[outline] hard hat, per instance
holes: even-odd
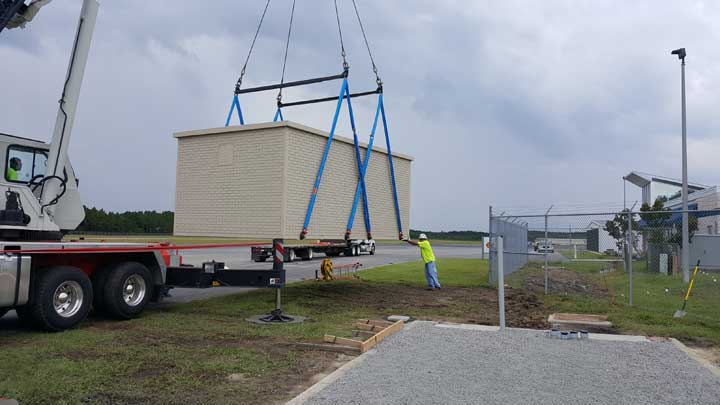
[[[422,233],[419,235],[419,239],[421,240],[425,239],[423,240],[427,240],[428,239],[426,235],[427,234]]]

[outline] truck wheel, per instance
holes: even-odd
[[[288,256],[288,262],[292,262],[296,260],[296,254],[294,249],[289,249]]]
[[[109,314],[120,319],[130,319],[136,316],[143,311],[152,296],[153,284],[150,272],[144,265],[136,262],[122,262],[108,269],[108,275],[103,287],[103,298],[105,311]]]
[[[313,252],[312,248],[307,248],[306,253],[302,256],[302,260],[304,260],[308,261],[313,259]]]
[[[31,304],[26,307],[22,318],[31,318],[34,323],[43,328],[52,331],[59,331],[72,328],[76,326],[85,319],[90,310],[93,297],[93,291],[91,282],[87,275],[79,269],[71,266],[56,266],[43,270],[38,279],[36,291]]]
[[[372,245],[369,252],[370,255],[374,255],[375,253],[375,249],[376,249],[375,245]]]
[[[360,250],[359,246],[356,245],[352,247],[352,255],[355,256],[359,256],[360,254]]]

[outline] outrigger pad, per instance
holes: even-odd
[[[253,317],[246,318],[246,321],[253,323],[266,325],[267,324],[290,324],[303,323],[307,318],[302,316],[292,315],[283,314],[282,309],[273,309],[270,314],[251,316]]]

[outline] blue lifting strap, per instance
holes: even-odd
[[[363,168],[362,172],[366,173],[374,142],[374,139],[380,114],[380,107],[383,101],[383,96],[381,92],[378,98],[378,102],[371,132],[369,138],[368,146],[363,164]],[[361,182],[358,180],[354,199],[350,214],[347,223],[345,239],[348,240],[351,234],[357,209],[357,206],[361,196]],[[368,229],[366,223],[366,229]],[[367,238],[371,240],[371,237]]]
[[[393,195],[399,239],[403,239],[403,232],[401,216],[397,194],[391,148],[390,149],[389,133],[387,127],[387,123],[384,111],[384,106],[383,93],[379,93],[378,102],[375,116],[369,139],[368,146],[363,165],[363,174],[367,174],[367,169],[374,142],[379,117],[382,116],[388,154],[390,172],[393,191]],[[354,200],[347,226],[346,239],[349,239],[353,225],[357,207],[361,194],[361,185],[359,181],[357,186]]]
[[[388,128],[384,106],[384,103],[380,102],[380,110],[382,119],[386,142],[387,153],[388,155],[393,197],[395,208],[397,226],[400,240],[404,238],[399,203],[398,199],[394,168]]]
[[[284,121],[284,116],[283,118],[282,112],[280,107],[277,108],[273,121],[273,122]]]
[[[360,187],[363,199],[363,204],[365,225],[367,234],[367,239],[372,239],[372,233],[366,188],[365,185],[365,167],[361,158],[359,144],[351,101],[349,86],[346,90],[346,96],[353,135],[354,145],[356,158],[356,162],[358,170]]]
[[[232,103],[226,120],[225,127],[229,126],[231,118],[232,118],[233,111],[237,108],[237,112],[240,124],[240,125],[244,125],[244,119],[243,117],[241,108],[238,97],[237,95],[234,95]]]
[[[364,173],[359,152],[359,144],[350,97],[349,88],[347,78],[344,78],[337,100],[336,107],[332,122],[331,128],[312,190],[302,230],[299,238],[304,240],[307,234],[309,225],[320,185],[332,142],[333,141],[342,104],[344,98],[348,99],[348,110],[354,137],[354,143],[357,163],[361,184],[361,188],[364,192],[365,187],[364,180]],[[366,223],[369,224],[369,212],[366,218]],[[367,206],[366,194],[364,193],[365,200],[364,204]]]

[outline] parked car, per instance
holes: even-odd
[[[538,245],[538,250],[537,248],[538,253],[554,253],[554,247],[552,244],[548,243],[542,243]]]

